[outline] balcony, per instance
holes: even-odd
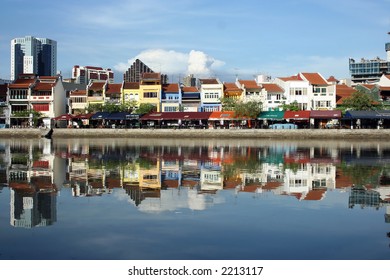
[[[92,97],[87,97],[87,102],[99,102],[101,101],[102,103],[103,99],[103,96],[90,96]]]

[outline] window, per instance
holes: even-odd
[[[157,98],[157,92],[144,92],[144,98]]]
[[[219,94],[217,93],[205,93],[205,99],[217,99],[219,98]]]
[[[177,109],[179,108],[171,106],[166,106],[165,108],[164,106],[164,111],[167,112],[177,112],[178,110]]]
[[[33,104],[33,109],[36,111],[49,111],[49,104]]]
[[[295,96],[307,95],[307,88],[290,88],[290,95],[297,95]]]

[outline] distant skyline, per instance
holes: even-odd
[[[115,71],[115,80],[120,81],[128,67],[138,58],[155,71],[167,74],[171,83],[189,74],[194,74],[198,77],[217,77],[224,81],[234,81],[236,77],[243,79],[251,79],[259,73],[277,77],[290,76],[302,72],[319,72],[326,78],[333,74],[337,79],[349,78],[348,58],[386,58],[385,43],[390,41],[390,0],[330,0],[326,1],[304,0],[257,1],[253,0],[231,1],[179,0],[162,1],[154,0],[131,1],[121,0],[106,1],[94,0],[57,2],[51,1],[2,0],[2,15],[0,19],[2,30],[0,34],[0,79],[10,79],[10,43],[12,39],[29,35],[57,40],[57,68],[65,78],[70,77],[73,65],[109,67]]]

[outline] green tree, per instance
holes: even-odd
[[[14,112],[12,115],[15,117],[22,117],[29,118],[30,114],[32,114],[33,127],[38,125],[38,121],[43,115],[42,113],[34,110],[25,110],[23,111]]]
[[[258,101],[250,101],[246,102],[238,102],[234,111],[235,111],[235,115],[238,117],[246,117],[252,119],[256,119],[262,110],[262,102]]]
[[[345,98],[342,104],[342,108],[343,107],[347,110],[372,110],[380,108],[380,104],[374,100],[373,100],[372,96],[360,90],[359,90],[355,92],[349,97]]]
[[[225,97],[220,99],[222,107],[222,111],[233,111],[235,112],[235,116],[244,118],[247,117],[254,119],[258,116],[262,109],[262,102],[258,101],[251,101],[245,102],[232,98]]]
[[[135,110],[135,113],[138,114],[145,114],[157,111],[157,109],[155,105],[148,103],[143,103],[141,104],[140,104],[139,108]]]
[[[86,108],[84,109],[88,112],[91,113],[95,113],[103,111],[103,104],[98,103],[96,104],[88,104]]]
[[[222,110],[225,111],[235,111],[237,104],[237,100],[232,98],[226,97],[224,97],[220,99],[220,101],[222,106]]]
[[[296,100],[289,104],[287,104],[284,102],[281,106],[283,111],[299,111],[300,109],[297,101]]]

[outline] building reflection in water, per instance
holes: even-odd
[[[42,140],[36,148],[31,141],[27,146],[28,141],[10,141],[8,145],[4,146],[4,156],[3,161],[5,164],[5,170],[8,180],[6,183],[10,188],[10,224],[15,227],[19,227],[30,228],[38,226],[45,226],[52,225],[57,220],[56,205],[57,188],[53,181],[53,162],[54,156],[51,150],[51,142],[47,140]]]
[[[220,142],[192,143],[188,145],[152,144],[137,140],[121,143],[101,141],[59,140],[51,141],[42,138],[39,142],[10,140],[0,146],[2,150],[0,174],[1,183],[11,188],[11,225],[25,227],[50,225],[56,221],[56,198],[58,186],[71,187],[73,197],[91,197],[112,194],[119,188],[129,201],[141,211],[150,212],[172,211],[180,209],[203,210],[217,203],[224,203],[218,195],[218,191],[229,190],[238,195],[243,192],[250,193],[256,196],[266,193],[293,197],[300,201],[318,201],[324,199],[328,191],[341,190],[350,193],[348,204],[351,209],[356,205],[375,208],[388,207],[390,192],[387,168],[390,158],[390,145],[369,145],[346,143],[342,145],[314,142],[307,144],[295,142],[266,142],[256,145],[232,141]],[[350,189],[353,184],[363,189]],[[388,210],[385,219],[387,223],[390,219]]]

